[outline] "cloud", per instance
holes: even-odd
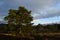
[[[60,23],[60,16],[57,16],[48,18],[41,19],[37,19],[31,22],[34,23],[34,25],[43,24],[47,24],[56,23]]]
[[[50,7],[42,10],[38,10],[37,14],[38,13],[37,15],[34,15],[34,19],[45,18],[57,16],[60,16],[60,8],[52,7]]]
[[[60,2],[59,0],[3,0],[1,1],[0,2],[0,9],[1,7],[0,12],[0,16],[6,16],[8,14],[8,10],[11,9],[16,9],[20,6],[24,6],[28,9],[32,11],[32,15],[34,18],[35,19],[45,18],[50,17],[56,16],[60,16],[60,8],[59,10],[60,7],[56,5],[60,4],[59,2]],[[58,7],[59,7],[59,8],[58,9]]]

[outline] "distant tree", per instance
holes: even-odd
[[[36,32],[38,32],[38,33],[43,31],[44,29],[44,27],[40,24],[38,24],[36,28]]]
[[[58,31],[60,32],[60,24],[57,24]]]
[[[50,25],[47,25],[48,30],[49,28],[49,32],[57,32],[58,30],[58,25],[56,24],[49,24]]]
[[[17,10],[10,9],[9,12],[8,17],[7,15],[4,19],[8,21],[8,30],[11,31],[16,31],[18,33],[27,33],[31,32],[32,26],[31,20],[32,21],[33,21],[33,17],[31,15],[31,11],[28,10],[24,7],[19,7],[19,9]]]

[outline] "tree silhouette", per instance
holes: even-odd
[[[38,24],[36,28],[36,32],[38,33],[43,32],[44,28],[41,24]]]
[[[33,21],[33,17],[31,15],[31,11],[28,10],[24,7],[19,7],[19,9],[17,10],[10,9],[8,14],[9,15],[4,18],[7,22],[8,20],[8,27],[7,27],[9,32],[13,32],[16,31],[16,33],[30,33],[32,29],[32,25],[31,21]]]

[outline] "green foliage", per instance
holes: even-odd
[[[16,31],[18,33],[27,33],[31,32],[32,27],[32,23],[31,22],[33,19],[31,15],[31,11],[29,11],[24,7],[19,7],[19,9],[17,10],[10,9],[8,14],[9,15],[4,18],[7,22],[8,20],[8,30],[12,32]]]

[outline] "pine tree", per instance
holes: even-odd
[[[4,19],[8,21],[8,30],[12,32],[15,31],[18,33],[30,33],[32,29],[32,25],[31,21],[33,21],[33,17],[31,15],[31,11],[28,10],[24,7],[19,7],[19,9],[17,10],[10,9],[9,12],[8,17],[7,15]]]

